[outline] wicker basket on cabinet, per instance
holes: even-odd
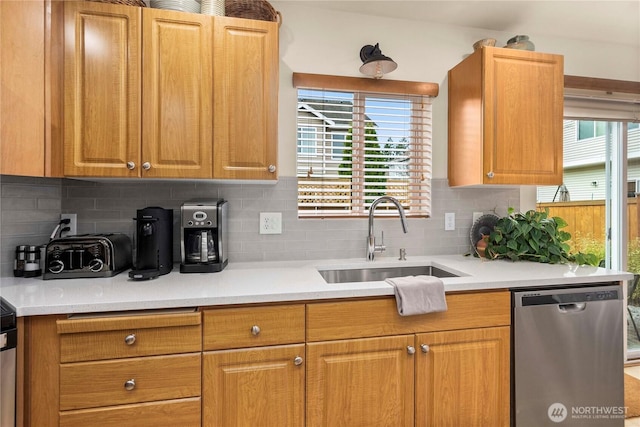
[[[231,17],[236,17],[250,19],[269,21],[278,22],[280,25],[282,21],[280,13],[274,9],[272,5],[267,0],[225,0],[225,15]]]

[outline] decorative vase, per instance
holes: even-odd
[[[201,7],[201,13],[203,14],[219,16],[225,16],[225,0],[202,0]]]
[[[525,35],[517,35],[512,38],[508,40],[506,47],[507,48],[534,51],[536,46],[529,40],[529,36]]]

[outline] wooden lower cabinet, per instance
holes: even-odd
[[[307,427],[408,427],[414,425],[414,357],[406,349],[414,344],[414,335],[348,340],[307,344]]]
[[[69,316],[37,316],[20,318],[17,391],[18,427],[129,427],[162,427],[166,426],[195,427],[201,425],[202,334],[200,313],[192,309],[139,312]]]
[[[489,426],[496,427],[509,425],[510,419],[509,345],[510,329],[506,326],[387,337],[314,343],[307,345],[307,427],[383,427],[420,426],[428,427]]]
[[[463,426],[494,427],[509,426],[510,420],[510,327],[499,327],[416,334],[416,357],[416,426],[450,427]]]
[[[303,427],[305,423],[304,418],[305,396],[305,351],[304,344],[209,352],[203,353],[202,416],[202,426],[211,427],[253,427],[257,426],[274,427]]]
[[[357,426],[368,427],[396,427],[409,426],[430,427],[489,426],[493,427],[508,426],[510,421],[510,295],[508,291],[447,294],[448,311],[404,317],[398,315],[394,298],[366,299],[309,303],[307,307],[307,427]]]
[[[447,294],[448,311],[408,317],[399,317],[393,297],[257,306],[237,306],[114,316],[36,316],[19,319],[18,390],[18,425],[22,427],[161,427],[168,426],[193,427],[409,427],[510,426],[510,295],[508,291]]]

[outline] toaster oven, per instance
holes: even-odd
[[[98,277],[108,277],[113,276],[132,266],[132,245],[131,240],[127,235],[119,233],[112,233],[108,234],[90,234],[71,236],[56,239],[49,242],[46,247],[45,254],[45,264],[43,279],[83,278]]]

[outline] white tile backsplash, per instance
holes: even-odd
[[[237,262],[364,257],[368,219],[298,219],[296,207],[296,177],[283,177],[275,184],[194,182],[168,182],[136,180],[131,182],[91,181],[1,176],[2,199],[0,203],[2,235],[0,276],[11,276],[13,272],[13,257],[16,244],[41,244],[46,242],[61,213],[78,213],[78,233],[123,232],[133,237],[135,211],[152,205],[174,210],[174,261],[179,262],[179,225],[180,207],[184,201],[197,198],[206,199],[221,197],[229,201],[229,260]],[[444,178],[432,181],[432,218],[408,219],[408,234],[403,234],[398,219],[376,219],[375,228],[377,237],[384,230],[386,250],[386,256],[395,256],[401,248],[406,248],[407,255],[462,254],[469,250],[469,237],[473,211],[494,212],[504,216],[509,206],[519,207],[520,192],[518,188],[491,188],[451,189]],[[259,212],[282,212],[282,235],[259,235]],[[456,212],[456,230],[444,231],[444,212]]]

